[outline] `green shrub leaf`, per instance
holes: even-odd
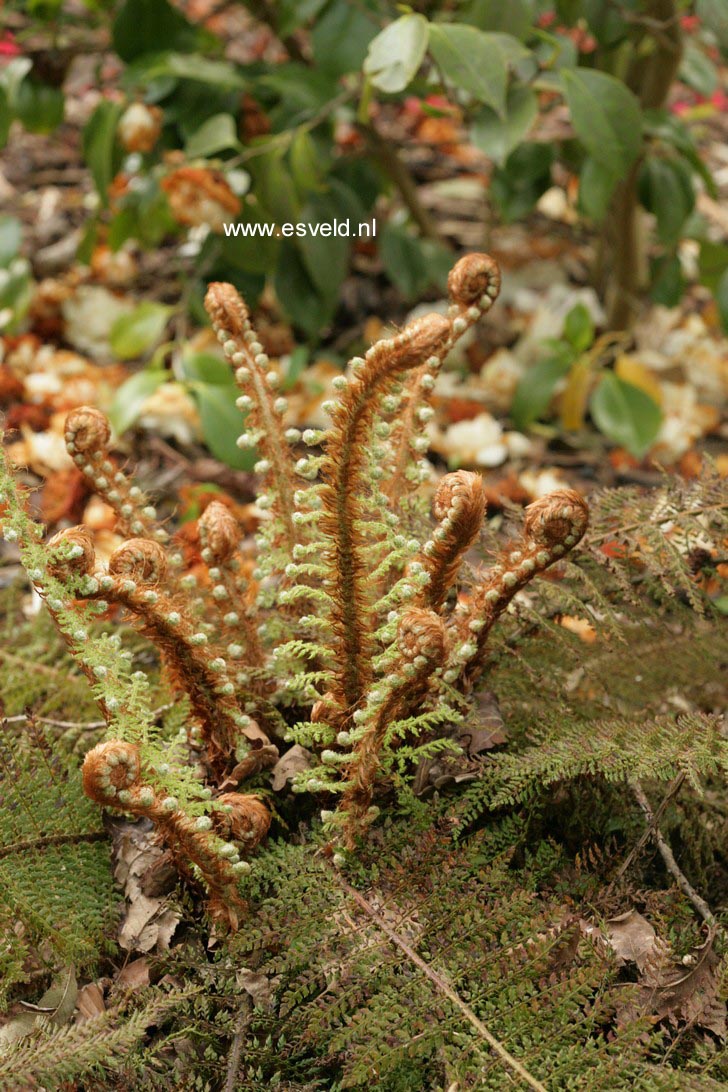
[[[82,138],[84,157],[89,167],[98,193],[104,206],[108,205],[108,191],[110,184],[120,165],[122,157],[122,151],[116,139],[117,126],[124,109],[123,103],[104,100],[95,109],[84,129]]]
[[[121,315],[112,325],[109,338],[112,352],[122,360],[134,359],[153,347],[161,338],[170,315],[173,309],[168,306],[150,301],[140,303],[130,314]]]
[[[228,465],[236,469],[252,470],[257,457],[254,450],[238,448],[236,442],[244,428],[244,416],[235,404],[238,392],[233,382],[226,384],[196,382],[191,387],[192,393],[196,400],[199,409],[202,432],[206,444],[214,456]]]
[[[185,352],[181,361],[182,373],[186,379],[197,381],[207,384],[229,386],[233,384],[232,372],[230,367],[223,358],[212,353],[206,352]]]
[[[599,224],[604,218],[608,210],[611,198],[619,178],[619,175],[590,156],[585,159],[580,173],[578,201],[580,212]]]
[[[117,435],[123,434],[137,419],[145,402],[157,389],[161,384],[169,380],[169,373],[165,370],[148,368],[137,373],[124,382],[117,390],[108,413],[109,419]]]
[[[465,24],[431,24],[429,30],[429,49],[444,75],[456,88],[466,91],[477,100],[489,106],[501,117],[505,117],[508,64],[514,55],[504,45],[504,39],[508,39],[521,54],[526,52],[518,41],[506,35],[487,33]]]
[[[589,68],[563,69],[562,79],[573,125],[580,140],[595,161],[617,174],[629,168],[639,153],[642,143],[642,117],[638,100],[625,84],[612,76]]]
[[[499,166],[503,165],[508,156],[524,139],[528,133],[538,112],[538,99],[533,89],[524,85],[515,85],[508,90],[505,107],[505,114],[501,116],[489,106],[484,106],[475,118],[471,131],[472,142]]]
[[[662,413],[655,401],[639,388],[621,379],[612,372],[606,372],[590,399],[590,412],[597,426],[604,435],[627,450],[636,457],[641,458],[649,449],[658,434],[662,420]]]
[[[542,416],[548,408],[559,380],[569,372],[574,356],[569,351],[539,362],[528,370],[519,382],[512,403],[510,413],[517,428],[524,429]]]
[[[714,33],[722,49],[728,49],[728,0],[697,0],[696,12],[702,23]]]
[[[651,156],[645,161],[640,172],[639,185],[640,200],[647,210],[655,215],[657,222],[657,230],[660,241],[667,246],[674,246],[680,237],[683,226],[694,206],[695,198],[689,169],[680,161],[671,161]]]
[[[193,26],[166,0],[125,0],[118,12],[113,26],[112,37],[114,49],[124,61],[129,62],[146,53],[158,52],[161,47],[172,49],[194,49],[199,38]]]
[[[402,16],[387,26],[370,43],[363,69],[373,85],[385,93],[396,93],[405,89],[415,76],[422,62],[428,44],[428,23],[423,15],[411,13]]]
[[[563,334],[565,339],[572,347],[576,354],[581,354],[592,345],[594,338],[594,324],[588,308],[582,303],[577,303],[568,313],[565,320]]]
[[[3,214],[0,218],[0,268],[5,267],[19,252],[22,239],[22,229],[20,221],[14,217]]]
[[[219,152],[240,146],[233,117],[229,114],[220,113],[214,115],[206,120],[187,141],[185,150],[188,158],[196,158],[212,156]]]

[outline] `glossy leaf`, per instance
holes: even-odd
[[[573,349],[575,353],[580,354],[590,347],[594,339],[594,325],[588,308],[582,303],[578,303],[566,314],[563,333],[565,339]]]
[[[512,222],[528,214],[541,196],[551,184],[551,166],[554,156],[553,146],[544,143],[528,142],[518,146],[510,155],[502,167],[497,167],[491,179],[490,196],[505,221]]]
[[[395,93],[405,90],[419,69],[427,48],[428,38],[428,23],[423,15],[411,13],[402,16],[388,25],[370,42],[363,69],[373,86],[386,93]]]
[[[14,217],[6,215],[0,215],[0,268],[5,267],[19,252],[22,240],[22,226],[19,220]]]
[[[678,78],[705,97],[710,97],[716,89],[718,82],[718,72],[714,64],[703,50],[688,41],[685,46],[679,71]]]
[[[84,128],[82,137],[84,156],[92,175],[98,193],[104,206],[108,205],[108,192],[110,184],[121,162],[122,151],[116,137],[118,123],[124,108],[122,103],[103,100],[96,108]]]
[[[309,337],[315,338],[323,326],[330,321],[336,306],[336,299],[326,299],[316,286],[298,249],[291,240],[284,243],[281,249],[281,256],[275,269],[274,284],[276,294],[290,319]]]
[[[527,370],[520,380],[511,405],[510,413],[517,428],[524,429],[543,416],[549,406],[559,381],[569,372],[573,358],[569,352],[541,361]]]
[[[160,48],[173,49],[194,49],[198,38],[195,29],[168,0],[125,0],[118,12],[113,25],[112,38],[114,49],[124,61],[129,62],[144,54],[158,52]]]
[[[313,190],[321,188],[323,175],[327,165],[326,158],[322,158],[310,133],[302,129],[297,132],[292,141],[289,153],[289,162],[292,179],[300,194]]]
[[[422,239],[414,235],[403,225],[389,222],[382,232],[379,249],[384,271],[406,299],[413,299],[431,285],[443,287],[446,282],[447,273],[452,264],[452,254],[446,247],[431,240]]]
[[[470,0],[459,13],[461,19],[485,31],[506,33],[518,39],[524,39],[528,37],[534,17],[534,5],[532,0],[481,0]]]
[[[222,263],[249,274],[265,274],[275,266],[277,253],[280,245],[279,241],[274,235],[268,236],[259,235],[255,236],[230,236],[220,235],[216,241]],[[262,213],[260,207],[245,201],[236,222],[270,224],[272,219]]]
[[[359,70],[366,55],[369,43],[376,35],[380,28],[374,15],[366,11],[364,7],[346,0],[331,0],[317,19],[310,36],[315,64],[325,72],[338,76]]]
[[[62,90],[30,79],[24,79],[18,89],[15,102],[15,112],[18,119],[29,132],[42,134],[51,132],[63,121],[65,102]]]
[[[206,120],[187,141],[185,151],[188,158],[202,158],[212,156],[222,151],[240,147],[234,119],[230,114],[221,113],[214,115]]]
[[[223,358],[215,354],[207,352],[185,352],[182,357],[181,366],[183,376],[187,379],[215,385],[225,385],[230,386],[233,382],[232,370]]]
[[[313,194],[302,211],[300,220],[308,225],[309,230],[297,240],[298,249],[311,279],[323,299],[331,306],[338,297],[339,291],[347,272],[351,243],[350,236],[333,233],[337,230],[356,230],[342,212],[339,202],[329,194]]]
[[[714,295],[723,331],[728,333],[728,270],[722,275],[717,284],[714,291]]]
[[[145,402],[162,384],[170,379],[169,371],[147,368],[133,375],[122,384],[116,391],[108,416],[116,435],[122,435],[138,418]]]
[[[446,79],[458,89],[466,92],[479,101],[489,106],[501,117],[505,116],[508,66],[517,54],[513,50],[527,53],[516,39],[510,39],[508,35],[486,33],[466,24],[450,23],[446,24],[431,24],[429,30],[429,49]]]
[[[526,137],[536,117],[538,110],[538,99],[533,89],[525,85],[515,85],[508,89],[504,115],[501,116],[494,110],[486,105],[476,116],[471,129],[471,138],[474,145],[482,151],[498,165],[503,165],[509,155]]]
[[[201,54],[169,52],[161,52],[156,54],[146,54],[128,68],[124,78],[125,83],[134,86],[138,84],[146,85],[151,81],[167,78],[193,81],[209,85],[217,91],[226,90],[246,90],[248,83],[231,62],[210,60]]]
[[[215,457],[235,469],[252,470],[257,458],[255,450],[237,448],[236,442],[244,428],[244,416],[234,403],[239,393],[233,382],[228,385],[197,382],[190,387],[199,409],[202,432],[206,445]]]
[[[13,118],[13,114],[10,107],[6,90],[0,86],[0,149],[4,148],[7,142]]]
[[[642,390],[659,406],[662,402],[662,391],[654,373],[637,359],[628,354],[621,354],[615,362],[614,371],[618,378]]]
[[[728,245],[706,239],[700,242],[699,265],[699,274],[701,283],[705,285],[714,293],[722,278],[728,269]]]
[[[679,240],[684,223],[694,207],[695,198],[689,171],[680,161],[670,161],[655,157],[649,157],[642,166],[639,181],[639,191],[640,199],[645,208],[656,216],[658,236],[661,242],[667,246],[672,246]]]
[[[112,351],[116,356],[123,360],[133,359],[142,355],[158,343],[161,338],[172,310],[171,307],[150,301],[140,303],[130,314],[121,315],[112,325],[109,338]]]
[[[650,267],[650,298],[656,303],[669,307],[674,307],[678,305],[686,289],[686,284],[679,257],[675,254],[667,254],[653,261]]]
[[[610,202],[619,178],[618,174],[603,165],[591,157],[587,157],[582,166],[579,178],[579,184],[578,203],[580,211],[586,216],[597,223],[601,223],[608,211]]]
[[[641,389],[621,379],[611,371],[603,375],[590,400],[590,412],[597,426],[606,437],[626,449],[637,458],[643,457],[655,441],[662,421],[662,414],[658,405]]]
[[[702,23],[714,33],[722,49],[728,49],[728,0],[697,0],[696,12]]]
[[[620,174],[629,168],[638,155],[642,145],[642,121],[639,103],[634,94],[620,81],[614,77],[591,69],[577,68],[572,70],[566,69],[561,74],[573,125],[580,140],[594,160],[614,173]]]

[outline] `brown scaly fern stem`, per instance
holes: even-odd
[[[399,373],[444,350],[450,331],[448,321],[440,315],[430,315],[412,324],[396,338],[380,343],[367,353],[365,369],[354,378],[333,414],[333,424],[322,475],[325,483],[322,498],[325,514],[320,526],[329,540],[336,582],[332,595],[335,603],[334,623],[343,667],[332,699],[345,709],[357,707],[371,679],[372,639],[368,619],[367,566],[360,552],[361,534],[356,524],[363,516],[360,500],[364,485],[366,444],[377,406],[376,397],[385,394]]]
[[[469,657],[460,684],[465,693],[472,688],[482,672],[490,632],[513,598],[528,582],[567,554],[584,536],[588,523],[588,506],[575,490],[565,489],[552,492],[528,506],[521,538],[502,551],[488,572],[484,581],[475,588],[466,607],[457,613],[455,624],[457,635],[469,649],[474,645],[473,655]]]
[[[227,358],[234,365],[236,381],[243,394],[236,404],[248,412],[247,426],[262,456],[256,468],[263,477],[263,488],[271,487],[273,502],[271,514],[280,519],[282,530],[281,543],[290,557],[297,540],[296,528],[293,521],[295,480],[283,418],[287,400],[276,395],[277,374],[270,369],[270,362],[251,324],[246,306],[233,286],[226,283],[211,283],[208,288],[205,303],[213,328]]]
[[[373,423],[382,399],[393,388],[397,377],[415,367],[427,372],[431,384],[445,357],[458,338],[492,306],[501,286],[496,264],[486,255],[470,255],[457,262],[448,280],[451,303],[447,318],[435,313],[414,321],[399,336],[376,344],[356,366],[355,374],[333,412],[322,471],[324,487],[321,493],[325,516],[320,525],[330,541],[334,579],[334,623],[337,658],[342,665],[335,684],[327,698],[329,709],[338,707],[343,718],[359,705],[371,680],[370,666],[373,648],[371,608],[367,566],[359,523],[363,516],[361,498],[367,487],[367,454]],[[406,423],[398,440],[395,468],[401,468],[410,433]]]
[[[434,611],[414,608],[404,614],[399,624],[397,637],[400,659],[389,679],[390,689],[384,701],[376,703],[372,711],[371,720],[352,754],[350,783],[340,802],[340,811],[345,817],[344,842],[347,849],[354,849],[357,837],[371,817],[369,811],[372,801],[380,758],[388,726],[394,721],[408,715],[424,695],[433,671],[444,663],[448,649],[446,629],[443,621]]]
[[[209,908],[212,916],[236,929],[248,907],[237,891],[238,876],[235,866],[240,857],[236,846],[222,840],[229,834],[252,850],[266,836],[270,822],[270,814],[258,797],[231,793],[220,797],[217,804],[226,810],[197,820],[190,818],[180,808],[177,800],[156,788],[153,782],[153,772],[144,768],[139,746],[121,741],[109,741],[95,746],[86,756],[83,767],[83,784],[85,793],[102,806],[120,807],[129,814],[147,817],[154,823],[180,868],[188,872],[191,863],[203,874],[209,895]]]
[[[417,560],[429,575],[429,581],[421,593],[422,603],[434,610],[441,610],[449,591],[454,585],[462,559],[477,539],[481,530],[487,504],[482,479],[478,474],[466,471],[458,471],[444,476],[437,490],[433,502],[433,514],[438,523],[432,537],[425,545]]]
[[[418,432],[435,413],[430,406],[433,389],[432,372],[425,364],[408,373],[405,385],[404,407],[398,416],[392,440],[393,453],[390,478],[383,485],[383,492],[395,505],[403,496],[416,488],[416,476],[407,474],[413,444]],[[499,294],[501,281],[497,263],[487,254],[468,255],[457,264],[448,277],[448,289],[453,302],[449,314],[453,324],[453,342],[473,323],[476,309],[479,317],[488,311]],[[475,309],[468,313],[470,306]]]
[[[84,406],[69,412],[65,425],[65,440],[67,449],[91,489],[106,501],[116,514],[118,531],[125,536],[139,536],[163,543],[168,542],[168,534],[156,521],[156,510],[147,501],[139,487],[131,484],[124,472],[117,469],[109,453],[109,446],[111,430],[108,421],[102,412],[92,407]]]
[[[343,844],[351,851],[376,812],[369,811],[388,725],[413,713],[427,701],[437,701],[438,667],[442,678],[467,696],[481,676],[490,632],[517,592],[538,574],[565,555],[585,534],[589,510],[579,494],[571,490],[556,491],[528,506],[522,538],[503,551],[483,582],[471,594],[468,604],[456,612],[453,620],[439,615],[449,588],[454,584],[463,554],[476,538],[475,520],[485,512],[485,500],[475,475],[458,472],[444,477],[434,499],[434,515],[441,520],[432,539],[423,548],[422,558],[431,579],[419,597],[435,609],[415,609],[403,615],[397,637],[404,658],[412,661],[408,673],[401,663],[387,679],[387,697],[363,709],[364,733],[358,735],[347,770],[349,780],[338,812],[343,820]]]
[[[94,578],[93,589],[86,593],[85,598],[105,600],[126,607],[140,622],[144,633],[159,647],[174,678],[178,679],[190,697],[194,714],[201,723],[210,768],[220,774],[227,767],[241,734],[241,715],[233,684],[228,676],[225,661],[220,657],[210,658],[206,650],[207,638],[204,632],[195,629],[193,622],[161,588],[167,572],[166,554],[159,544],[143,538],[130,538],[111,555],[106,572],[98,569],[90,536],[80,527],[59,532],[48,544],[53,553],[68,544],[80,545],[82,552],[73,560],[58,563],[65,569]]]
[[[249,666],[260,667],[264,662],[264,654],[257,628],[259,620],[255,607],[253,588],[240,578],[242,563],[239,553],[240,528],[236,519],[227,507],[219,501],[212,501],[198,519],[198,530],[203,560],[208,568],[208,574],[213,585],[212,598],[219,618],[221,635],[226,635],[230,641],[243,642],[242,648],[238,651],[233,643],[226,648],[232,659],[244,659]]]

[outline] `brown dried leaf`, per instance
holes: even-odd
[[[274,1003],[274,990],[278,977],[272,979],[265,975],[247,968],[240,968],[236,974],[236,984],[246,991],[253,1001],[255,1007],[271,1011]]]
[[[477,696],[472,722],[459,727],[456,739],[469,755],[476,755],[508,741],[504,720],[495,694],[491,691],[482,691]]]
[[[106,1007],[102,990],[96,982],[86,984],[80,989],[76,1001],[76,1024],[82,1024],[104,1012]]]
[[[272,787],[274,791],[281,791],[296,774],[307,770],[311,767],[312,759],[311,753],[297,743],[277,761],[272,771]]]
[[[720,960],[713,947],[716,932],[712,932],[704,944],[696,949],[679,964],[672,963],[650,968],[644,977],[644,984],[640,994],[640,1002],[645,1010],[675,1026],[683,1023],[710,1031],[724,1042],[728,1032],[726,1001],[719,996],[720,982],[719,966]]]
[[[139,989],[149,985],[150,979],[150,963],[147,957],[143,956],[127,964],[120,972],[116,979],[116,987],[132,990]]]
[[[114,822],[112,836],[116,854],[115,878],[124,891],[126,902],[126,912],[120,929],[119,944],[125,950],[147,952],[153,950],[162,951],[168,948],[172,936],[180,919],[180,913],[167,907],[165,897],[145,895],[143,887],[149,873],[164,855],[164,851],[156,842],[153,828],[145,823]]]
[[[654,928],[646,918],[633,908],[625,913],[609,920],[606,927],[608,942],[617,957],[618,965],[622,966],[630,962],[635,963],[641,972],[666,955],[668,949],[666,943],[659,940]]]
[[[712,931],[704,944],[678,962],[672,958],[668,944],[658,936],[650,922],[634,909],[607,922],[607,939],[620,965],[635,963],[640,973],[637,992],[630,995],[630,1000],[618,1008],[618,1023],[624,1024],[647,1014],[657,1021],[665,1021],[674,1026],[686,1025],[710,1031],[724,1042],[728,1033],[726,1001],[720,997],[720,960],[712,948],[716,933]]]

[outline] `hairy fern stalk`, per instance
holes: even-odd
[[[152,820],[182,873],[206,886],[211,914],[236,929],[246,911],[238,883],[271,820],[265,797],[266,773],[289,743],[305,748],[310,766],[296,775],[293,789],[318,797],[337,864],[356,848],[377,815],[376,799],[398,771],[453,745],[451,736],[469,712],[470,696],[483,668],[492,629],[519,590],[569,552],[586,532],[587,506],[576,492],[560,489],[527,508],[521,536],[456,596],[461,563],[480,533],[486,506],[481,477],[461,470],[444,476],[435,492],[429,533],[413,535],[428,513],[419,489],[429,478],[424,428],[432,413],[429,402],[437,373],[455,342],[489,310],[499,291],[498,267],[487,255],[473,254],[461,259],[450,273],[448,314],[428,314],[354,360],[335,382],[338,397],[325,406],[332,423],[324,432],[285,427],[286,402],[241,299],[230,284],[211,284],[205,305],[241,392],[237,405],[248,413],[240,447],[255,446],[260,454],[258,508],[263,511],[254,566],[243,549],[243,533],[228,508],[218,501],[209,504],[195,527],[204,575],[184,575],[181,552],[147,500],[109,453],[110,430],[104,415],[92,408],[75,409],[66,418],[66,447],[93,489],[112,507],[125,540],[103,566],[84,527],[64,529],[42,544],[43,530],[27,516],[22,496],[5,473],[5,536],[19,540],[28,574],[92,687],[108,726],[107,738],[85,756],[82,783],[87,796],[105,808]],[[160,742],[151,710],[149,679],[132,668],[118,636],[98,633],[94,621],[108,612],[123,612],[159,650],[168,681],[190,703],[188,720],[173,744]],[[258,792],[243,791],[252,777]]]

